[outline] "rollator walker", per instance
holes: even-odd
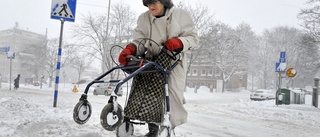
[[[174,60],[174,63],[166,68],[160,65],[157,62],[144,59],[140,57],[129,56],[130,60],[126,66],[117,66],[112,68],[91,82],[87,85],[84,92],[81,96],[78,103],[75,106],[73,112],[73,118],[76,123],[80,124],[84,124],[88,121],[90,117],[92,112],[92,108],[90,103],[88,100],[88,91],[91,86],[96,83],[104,83],[108,82],[113,83],[117,83],[107,103],[102,110],[100,116],[100,122],[103,128],[109,131],[113,131],[116,130],[117,137],[129,137],[134,135],[134,129],[133,124],[138,124],[142,125],[154,121],[146,121],[126,116],[122,107],[117,101],[117,94],[122,84],[123,84],[136,76],[140,74],[155,73],[159,73],[163,75],[163,95],[165,95],[161,97],[163,103],[162,106],[162,116],[160,124],[160,129],[158,133],[158,137],[168,137],[173,136],[173,132],[170,121],[170,106],[168,88],[168,78],[169,74],[174,68],[178,63],[180,59],[180,54],[168,50],[162,47],[162,53],[171,58],[170,65],[172,60]],[[100,80],[105,77],[114,71],[119,69],[129,74],[128,76],[121,80],[112,80],[106,81]],[[125,110],[129,104],[127,104],[130,100],[131,92],[128,100],[126,100],[126,105]]]

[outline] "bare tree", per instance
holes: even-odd
[[[85,72],[86,69],[90,68],[90,64],[91,65],[93,60],[93,56],[88,56],[88,53],[86,52],[81,52],[83,53],[77,52],[77,54],[73,54],[73,56],[70,65],[71,63],[70,67],[73,68],[77,71],[78,77],[78,81],[80,81],[82,73]],[[79,84],[78,85],[79,87]]]
[[[224,93],[226,83],[237,73],[242,73],[247,70],[245,68],[247,64],[247,50],[246,45],[243,40],[238,37],[233,29],[227,25],[222,23],[218,23],[216,24],[212,24],[209,30],[211,31],[210,35],[207,35],[203,41],[204,43],[203,48],[206,49],[201,51],[199,58],[207,61],[213,63],[213,66],[220,70],[221,74],[221,78],[223,81],[223,91]]]
[[[303,26],[304,27],[308,34],[306,34],[302,37],[301,42],[302,40],[302,44],[305,47],[303,51],[309,55],[309,57],[305,56],[301,57],[301,61],[298,61],[301,66],[305,67],[305,68],[301,70],[305,74],[303,75],[297,75],[304,81],[300,82],[303,83],[303,86],[310,85],[311,81],[313,80],[310,81],[314,76],[316,72],[319,73],[317,68],[320,68],[319,63],[319,55],[318,50],[319,50],[318,46],[320,39],[320,0],[308,0],[306,3],[307,6],[308,4],[308,8],[302,9],[298,15],[298,18],[303,21],[302,27]],[[303,58],[306,61],[302,61]]]
[[[109,34],[110,36],[109,32],[105,32],[107,31],[107,17],[103,14],[96,14],[88,13],[87,15],[83,15],[81,19],[81,24],[75,24],[73,27],[74,37],[78,39],[81,44],[91,48],[88,51],[89,54],[102,62],[102,70],[104,67],[104,63],[110,61],[108,57],[107,58],[108,54],[107,52],[109,48],[107,42],[107,38]]]
[[[302,20],[303,22],[302,26],[318,41],[320,40],[320,17],[319,19],[320,13],[320,0],[308,0],[305,4],[310,6],[309,8],[301,9],[300,13],[298,14],[298,18]]]
[[[74,37],[78,38],[82,45],[89,47],[90,55],[97,59],[101,61],[102,67],[101,65],[102,73],[109,69],[113,66],[113,60],[114,56],[110,55],[120,53],[116,51],[111,51],[113,45],[118,44],[124,43],[128,42],[134,27],[132,24],[136,21],[135,12],[131,9],[129,5],[121,3],[119,3],[111,7],[110,20],[109,26],[107,26],[107,17],[105,13],[101,14],[96,14],[89,13],[83,16],[81,20],[81,24],[74,25],[73,30],[75,33]]]
[[[40,79],[38,79],[43,73],[44,66],[43,65],[45,61],[43,57],[46,53],[46,46],[47,40],[45,37],[44,39],[35,43],[33,42],[27,45],[28,48],[22,50],[19,54],[20,57],[23,58],[22,63],[25,69],[34,76],[34,81],[38,81]]]
[[[295,79],[292,83],[296,86],[304,87],[307,86],[311,85],[314,81],[314,77],[318,77],[317,73],[319,73],[320,63],[319,47],[317,43],[315,42],[315,38],[308,34],[303,34],[300,38],[299,45],[300,48],[297,60],[295,66],[297,68],[295,68],[298,72],[298,74]]]
[[[59,40],[56,38],[48,40],[46,51],[44,56],[41,57],[44,59],[44,65],[43,63],[44,71],[46,71],[49,76],[49,87],[52,87],[53,76],[57,69],[58,45]],[[62,68],[66,66],[66,64],[69,64],[72,59],[72,57],[71,55],[75,54],[76,49],[75,51],[76,46],[72,44],[63,44],[62,56],[61,57],[60,68]]]
[[[213,24],[216,24],[214,20],[214,14],[211,14],[209,9],[207,8],[209,7],[204,6],[200,3],[197,3],[194,7],[189,4],[185,3],[184,1],[180,1],[177,5],[178,8],[184,9],[189,12],[195,24],[196,29],[198,30],[198,34],[200,39],[200,43],[198,44],[196,48],[192,48],[190,54],[188,54],[188,58],[189,60],[187,69],[187,73],[189,73],[191,65],[197,59],[201,52],[205,50],[205,48],[204,50],[205,45],[210,45],[210,43],[207,43],[205,40],[209,34],[215,33],[215,31],[211,29]]]
[[[136,24],[136,13],[132,12],[129,5],[119,3],[113,6],[112,7],[112,11],[110,16],[112,20],[111,19],[111,23],[110,23],[112,27],[111,32],[113,40],[112,39],[113,44],[119,44],[123,43],[127,44],[130,40],[132,34],[133,28]]]
[[[310,38],[310,35],[304,33],[296,28],[292,27],[282,26],[278,26],[280,27],[275,27],[269,30],[266,30],[263,35],[263,40],[268,48],[266,49],[270,55],[265,60],[269,63],[264,64],[270,64],[269,68],[264,70],[266,75],[261,78],[265,80],[265,86],[269,86],[276,83],[275,82],[271,83],[270,82],[274,81],[275,75],[276,75],[275,70],[275,63],[279,61],[279,54],[282,50],[286,52],[286,60],[287,68],[291,67],[295,68],[298,72],[300,71],[305,73],[296,77],[303,77],[303,75],[310,75],[305,70],[307,66],[313,68],[317,67],[319,60],[318,62],[319,57],[318,48],[314,42],[314,39]],[[288,78],[287,82],[294,80]],[[298,84],[303,83],[301,80]],[[306,40],[312,40],[307,42]],[[301,64],[307,64],[306,65]],[[295,80],[298,81],[300,80]]]
[[[254,83],[256,88],[263,88],[265,89],[275,83],[271,81],[274,80],[275,74],[276,76],[275,69],[275,62],[271,61],[274,55],[273,47],[267,44],[267,43],[264,38],[260,38],[260,40],[256,47],[255,46],[252,50],[256,51],[252,55],[253,58],[251,58],[248,60],[252,59],[253,63],[251,67],[253,67],[248,69],[253,71],[251,72],[254,72],[256,79],[256,80]]]
[[[248,62],[243,66],[246,66],[246,71],[242,71],[246,73],[247,74],[243,74],[243,79],[247,81],[251,81],[251,90],[253,90],[254,82],[255,77],[259,70],[256,69],[258,64],[260,63],[260,59],[259,61],[258,58],[256,58],[257,55],[260,50],[257,50],[259,46],[259,39],[257,35],[253,32],[251,26],[248,24],[243,22],[237,26],[235,30],[237,32],[234,34],[242,40],[244,44],[244,48],[246,48],[248,52],[247,54],[248,58]]]

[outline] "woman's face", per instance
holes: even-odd
[[[159,1],[156,2],[151,4],[147,4],[147,5],[149,9],[149,10],[153,16],[159,16],[163,14],[164,10],[164,5]]]

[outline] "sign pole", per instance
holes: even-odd
[[[279,78],[278,81],[279,79],[278,84],[278,88],[277,86],[278,90],[276,92],[276,99],[275,103],[278,107],[279,101],[278,103],[279,97],[279,95],[281,88],[280,84],[281,86],[281,74],[279,71],[278,73]]]
[[[62,17],[60,20],[61,22],[60,37],[59,41],[58,56],[57,66],[56,75],[55,83],[54,98],[53,107],[56,107],[57,105],[58,92],[59,84],[59,77],[61,60],[62,50],[62,46],[63,30],[64,21],[65,21]]]
[[[62,48],[63,27],[65,21],[75,22],[76,6],[76,1],[78,0],[69,0],[65,1],[57,0],[52,0],[51,11],[51,18],[53,19],[57,19],[61,21],[60,37],[59,42],[58,57],[56,75],[54,95],[53,107],[56,107],[57,105],[58,92],[59,82],[60,65],[61,60]]]
[[[11,90],[11,84],[12,70],[12,58],[10,58],[10,77],[9,75],[10,79],[9,77],[10,82],[8,83],[10,83],[9,86],[9,90]]]
[[[312,105],[317,108],[318,108],[318,104],[319,92],[319,81],[320,79],[318,78],[314,78],[315,86],[313,89],[312,96]]]
[[[281,92],[282,80],[281,72],[285,72],[286,68],[286,52],[280,52],[280,57],[279,62],[276,63],[276,72],[278,72],[279,76],[279,81],[278,90],[276,92],[276,99],[275,103],[278,107],[279,101],[279,96]]]

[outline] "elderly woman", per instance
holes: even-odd
[[[183,105],[184,94],[186,80],[187,64],[186,53],[192,48],[198,45],[198,38],[196,29],[191,17],[187,11],[181,9],[173,8],[173,4],[171,0],[143,0],[143,5],[149,8],[148,10],[140,15],[137,21],[137,26],[133,34],[133,41],[124,48],[120,54],[118,59],[121,65],[126,65],[128,60],[127,60],[126,56],[133,55],[140,55],[144,54],[145,57],[156,57],[161,51],[162,45],[171,51],[181,52],[181,57],[178,62],[179,64],[173,69],[169,75],[168,81],[170,102],[170,121],[173,127],[173,128],[187,122],[187,112]],[[158,123],[148,123],[149,133],[145,136],[152,137],[157,135],[159,128]],[[151,41],[140,41],[146,38],[153,40]]]

